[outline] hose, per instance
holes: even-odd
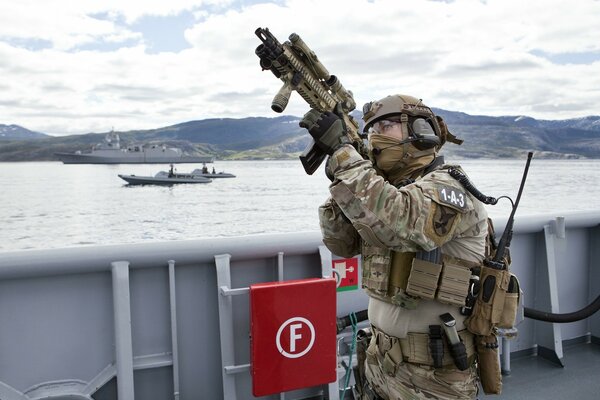
[[[337,328],[337,332],[338,334],[342,331],[347,327],[352,325],[352,321],[350,315],[346,316],[337,318],[336,324]],[[364,321],[368,319],[368,310],[362,310],[354,313],[355,317],[355,323]]]
[[[577,311],[569,313],[550,313],[525,307],[524,308],[524,317],[536,320],[557,323],[566,323],[578,321],[586,318],[592,315],[600,309],[600,294],[594,301],[585,307]]]

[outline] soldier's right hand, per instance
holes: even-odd
[[[337,115],[332,112],[321,112],[315,109],[312,109],[304,115],[303,119],[299,123],[300,127],[307,129],[314,140],[316,145],[324,152],[329,155],[333,154],[341,146],[350,142],[346,135],[343,122]]]

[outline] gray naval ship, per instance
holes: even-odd
[[[210,163],[214,161],[213,156],[196,156],[184,155],[181,149],[169,147],[162,145],[134,145],[122,148],[120,145],[120,136],[115,132],[111,130],[105,137],[103,142],[98,144],[92,148],[91,152],[85,153],[78,151],[74,153],[69,153],[59,152],[54,154],[65,164],[131,164],[154,163]]]
[[[360,287],[360,259],[341,260],[323,246],[320,232],[295,233],[136,244],[0,252],[0,400],[76,400],[255,399],[353,399],[353,377],[347,378],[348,367],[358,364],[352,350],[354,332],[368,326],[368,320],[345,328],[348,314],[366,309],[368,300]],[[525,308],[514,331],[501,332],[500,353],[504,387],[501,396],[480,395],[478,399],[597,399],[600,393],[600,313],[579,315],[591,303],[597,306],[600,289],[600,210],[591,212],[522,216],[515,219],[511,270],[520,278],[524,305],[551,314],[575,312],[579,317],[549,323],[529,317]],[[312,330],[302,328],[306,322],[320,316],[288,310],[311,303],[324,313],[326,320]],[[298,291],[298,283],[328,283],[335,282],[326,299],[308,288]],[[498,232],[502,232],[507,220],[493,220]],[[267,289],[276,289],[275,297],[262,296]],[[322,371],[325,375],[315,381],[314,374]],[[353,275],[357,281],[341,285]],[[312,357],[317,366],[306,362]],[[328,337],[323,348],[323,335]]]

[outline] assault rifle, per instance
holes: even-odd
[[[324,112],[328,111],[335,112],[343,121],[348,137],[356,149],[364,156],[366,152],[362,138],[359,134],[359,124],[348,114],[357,107],[352,92],[345,89],[339,80],[335,75],[331,75],[319,60],[316,55],[297,34],[293,33],[289,36],[289,41],[281,43],[269,32],[268,28],[257,28],[255,33],[262,42],[255,50],[256,55],[260,58],[260,65],[263,70],[270,70],[275,76],[283,81],[283,85],[273,99],[271,107],[274,112],[281,113],[286,108],[292,91],[298,92],[311,108]],[[315,145],[313,139],[299,157],[307,174],[312,175],[327,155]]]

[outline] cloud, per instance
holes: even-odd
[[[125,2],[114,0],[75,2],[64,0],[24,1],[0,3],[0,105],[1,123],[16,123],[41,132],[63,134],[96,131],[154,128],[196,119],[215,117],[274,116],[269,105],[280,84],[269,71],[261,71],[254,50],[260,42],[253,32],[258,26],[267,27],[283,42],[291,32],[298,32],[332,74],[336,74],[347,89],[353,91],[359,109],[363,103],[393,93],[413,94],[431,106],[475,114],[502,115],[528,115],[539,118],[552,119],[598,114],[600,75],[600,27],[595,16],[600,15],[600,1],[584,0],[569,4],[562,1],[462,0],[447,2],[416,0],[408,4],[392,0],[360,0],[330,1],[300,0],[264,1],[256,0],[230,1],[158,0]],[[302,115],[308,107],[294,94],[285,114]]]

